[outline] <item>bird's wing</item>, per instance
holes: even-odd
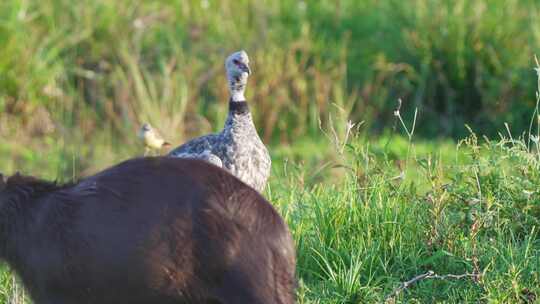
[[[182,158],[199,159],[203,160],[207,162],[222,168],[223,167],[223,163],[221,159],[216,155],[212,153],[208,150],[207,150],[202,153],[197,154],[195,153],[179,153],[174,155],[174,157]]]
[[[162,132],[160,132],[156,129],[154,127],[154,133],[156,137],[160,139],[164,139],[164,138],[161,133]]]
[[[201,155],[204,157],[200,158],[210,163],[222,168],[223,167],[223,163],[221,159],[216,155],[212,153],[209,151],[204,151],[206,152]]]
[[[185,143],[169,152],[169,156],[178,157],[184,157],[184,155],[192,154],[195,155],[202,154],[206,151],[212,151],[216,144],[218,140],[218,134],[210,134],[205,136],[204,136],[193,139]]]

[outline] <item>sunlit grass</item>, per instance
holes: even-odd
[[[512,303],[537,297],[540,293],[540,269],[538,231],[540,224],[540,193],[536,187],[540,182],[540,164],[535,151],[528,151],[524,142],[505,140],[490,142],[477,139],[473,134],[460,144],[449,141],[431,142],[413,141],[410,151],[408,139],[396,135],[376,140],[352,137],[342,156],[325,140],[288,148],[274,148],[274,171],[266,195],[288,222],[296,243],[298,263],[299,303],[380,303],[402,282],[430,270],[440,274],[480,273],[480,281],[467,280],[422,281],[410,287],[395,299],[401,303],[447,302],[454,303],[485,301],[497,303]],[[0,292],[4,300],[15,299],[12,277],[4,272]]]
[[[522,144],[505,141],[487,143],[477,142],[471,137],[461,145],[416,143],[411,162],[404,168],[397,160],[405,160],[407,152],[404,148],[390,159],[385,152],[370,152],[382,148],[379,143],[361,140],[350,145],[367,147],[364,154],[348,155],[353,159],[360,158],[359,162],[348,162],[339,167],[345,172],[340,182],[323,181],[299,186],[298,181],[307,179],[301,175],[308,169],[296,169],[287,171],[295,178],[280,177],[274,180],[270,197],[288,220],[297,244],[301,303],[381,303],[400,283],[430,270],[440,274],[480,273],[479,282],[471,279],[435,281],[422,281],[408,289],[396,299],[401,303],[422,303],[439,302],[456,303],[485,301],[497,303],[534,302],[540,291],[540,278],[536,274],[540,269],[538,231],[540,223],[540,197],[535,185],[540,181],[538,160],[526,150]],[[328,175],[331,169],[327,168],[322,175]],[[292,181],[282,186],[284,180]]]
[[[62,182],[90,174],[143,152],[134,135],[141,121],[150,121],[173,143],[220,128],[226,115],[228,98],[222,62],[228,53],[241,48],[248,50],[254,71],[246,91],[259,133],[270,147],[274,165],[267,196],[287,220],[296,241],[298,257],[299,303],[381,303],[402,282],[431,269],[438,274],[479,273],[480,280],[422,280],[393,299],[401,303],[532,303],[540,301],[540,245],[538,232],[540,218],[538,112],[538,94],[534,99],[533,55],[540,47],[539,7],[536,1],[366,1],[253,1],[212,0],[138,1],[82,1],[79,5],[70,0],[0,0],[0,171],[7,174],[19,171]],[[27,302],[8,270],[0,273],[0,303]],[[394,114],[398,98],[404,99],[398,122]],[[349,118],[361,127],[347,136]],[[465,139],[458,142],[444,138],[450,134]]]
[[[88,141],[102,129],[111,130],[128,145],[131,134],[143,120],[150,120],[177,141],[220,127],[227,107],[227,93],[222,61],[230,52],[242,48],[248,50],[254,70],[247,92],[260,133],[267,142],[290,142],[304,135],[317,136],[319,117],[327,118],[336,105],[345,110],[354,121],[366,121],[367,131],[386,129],[392,122],[396,98],[402,98],[405,104],[403,118],[409,121],[418,107],[417,135],[466,135],[465,121],[483,133],[496,133],[505,121],[521,130],[528,126],[525,118],[534,104],[531,64],[540,44],[536,21],[540,9],[535,1],[493,1],[488,5],[480,1],[399,2],[391,1],[343,1],[337,6],[331,1],[199,1],[120,1],[92,0],[76,6],[69,0],[36,1],[32,0],[8,0],[0,2],[0,115],[10,118],[9,128],[0,128],[0,134],[9,140],[16,128],[24,138],[40,131],[31,126],[40,125],[30,119],[20,119],[45,110],[58,128],[46,132],[57,137],[76,128]]]

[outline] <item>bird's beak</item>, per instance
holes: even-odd
[[[251,73],[251,71],[249,66],[245,64],[243,64],[241,65],[241,69],[244,73],[245,71],[249,76]]]

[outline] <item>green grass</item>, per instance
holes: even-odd
[[[223,60],[228,53],[244,47],[251,57],[253,73],[247,92],[259,132],[271,150],[274,165],[267,196],[286,219],[294,236],[298,255],[299,303],[381,303],[403,282],[432,270],[438,274],[480,274],[478,279],[421,280],[386,302],[407,303],[540,303],[540,191],[540,164],[538,102],[533,93],[540,84],[533,76],[533,54],[540,50],[539,4],[533,0],[455,1],[422,1],[366,0],[318,1],[180,0],[168,1],[48,0],[0,0],[0,157],[2,173],[23,172],[62,182],[91,174],[120,161],[143,153],[134,135],[141,122],[150,121],[174,144],[221,127],[227,110]],[[8,270],[0,271],[0,303],[28,303]],[[347,134],[347,120],[362,121],[363,125]],[[393,114],[399,98],[403,99],[399,122]]]
[[[400,283],[431,270],[441,275],[449,274],[480,273],[478,282],[469,278],[457,280],[423,280],[405,290],[394,299],[395,303],[534,303],[540,293],[540,243],[538,231],[540,224],[540,153],[537,146],[528,151],[525,142],[506,138],[496,141],[487,141],[472,134],[459,144],[448,141],[410,141],[398,135],[382,137],[376,140],[357,137],[350,138],[342,154],[325,140],[303,142],[296,146],[273,149],[274,165],[273,174],[266,195],[288,222],[296,243],[298,261],[299,303],[381,303]],[[8,274],[3,273],[0,285],[0,302],[5,303],[13,296],[13,282]]]
[[[297,244],[301,303],[381,303],[400,283],[431,270],[441,275],[448,274],[481,273],[479,280],[425,280],[413,285],[395,299],[399,303],[535,303],[540,291],[539,270],[540,242],[538,236],[540,220],[540,194],[536,188],[540,180],[538,146],[530,153],[523,141],[512,141],[508,138],[493,142],[477,139],[474,134],[459,144],[448,142],[415,142],[410,149],[400,147],[408,142],[401,137],[394,137],[387,146],[387,138],[376,140],[355,139],[351,142],[347,153],[321,171],[291,165],[284,175],[273,179],[269,197],[280,209],[289,222]],[[339,182],[310,180],[306,172],[316,172],[320,176],[340,176]]]
[[[223,64],[225,56],[236,49],[245,48],[251,57],[254,74],[250,79],[247,97],[256,103],[255,118],[266,141],[291,141],[303,135],[317,136],[319,117],[327,118],[334,109],[332,102],[343,108],[352,119],[366,121],[366,130],[380,131],[392,123],[397,98],[403,98],[407,118],[419,107],[418,135],[431,137],[452,136],[458,138],[466,135],[465,122],[473,125],[480,133],[495,136],[505,121],[517,129],[526,129],[528,113],[534,105],[533,56],[540,49],[540,31],[537,25],[540,7],[535,0],[456,1],[452,0],[424,1],[367,0],[315,1],[286,0],[276,1],[222,0],[126,1],[86,0],[75,4],[70,0],[4,0],[0,5],[0,109],[11,119],[10,126],[30,134],[50,133],[55,136],[62,132],[57,129],[43,130],[35,119],[20,119],[33,116],[38,111],[49,113],[52,120],[68,130],[77,129],[81,136],[90,137],[104,129],[114,130],[117,138],[128,138],[140,123],[147,120],[159,126],[165,134],[180,141],[202,130],[208,130],[221,123],[227,100]]]

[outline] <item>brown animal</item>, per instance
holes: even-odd
[[[74,184],[60,185],[25,176],[15,175],[0,183],[0,258],[6,261],[19,276],[36,304],[169,304],[191,303],[236,304],[276,303],[287,304],[295,302],[295,254],[292,240],[285,223],[271,205],[257,192],[224,170],[200,160],[157,157],[129,160]]]

